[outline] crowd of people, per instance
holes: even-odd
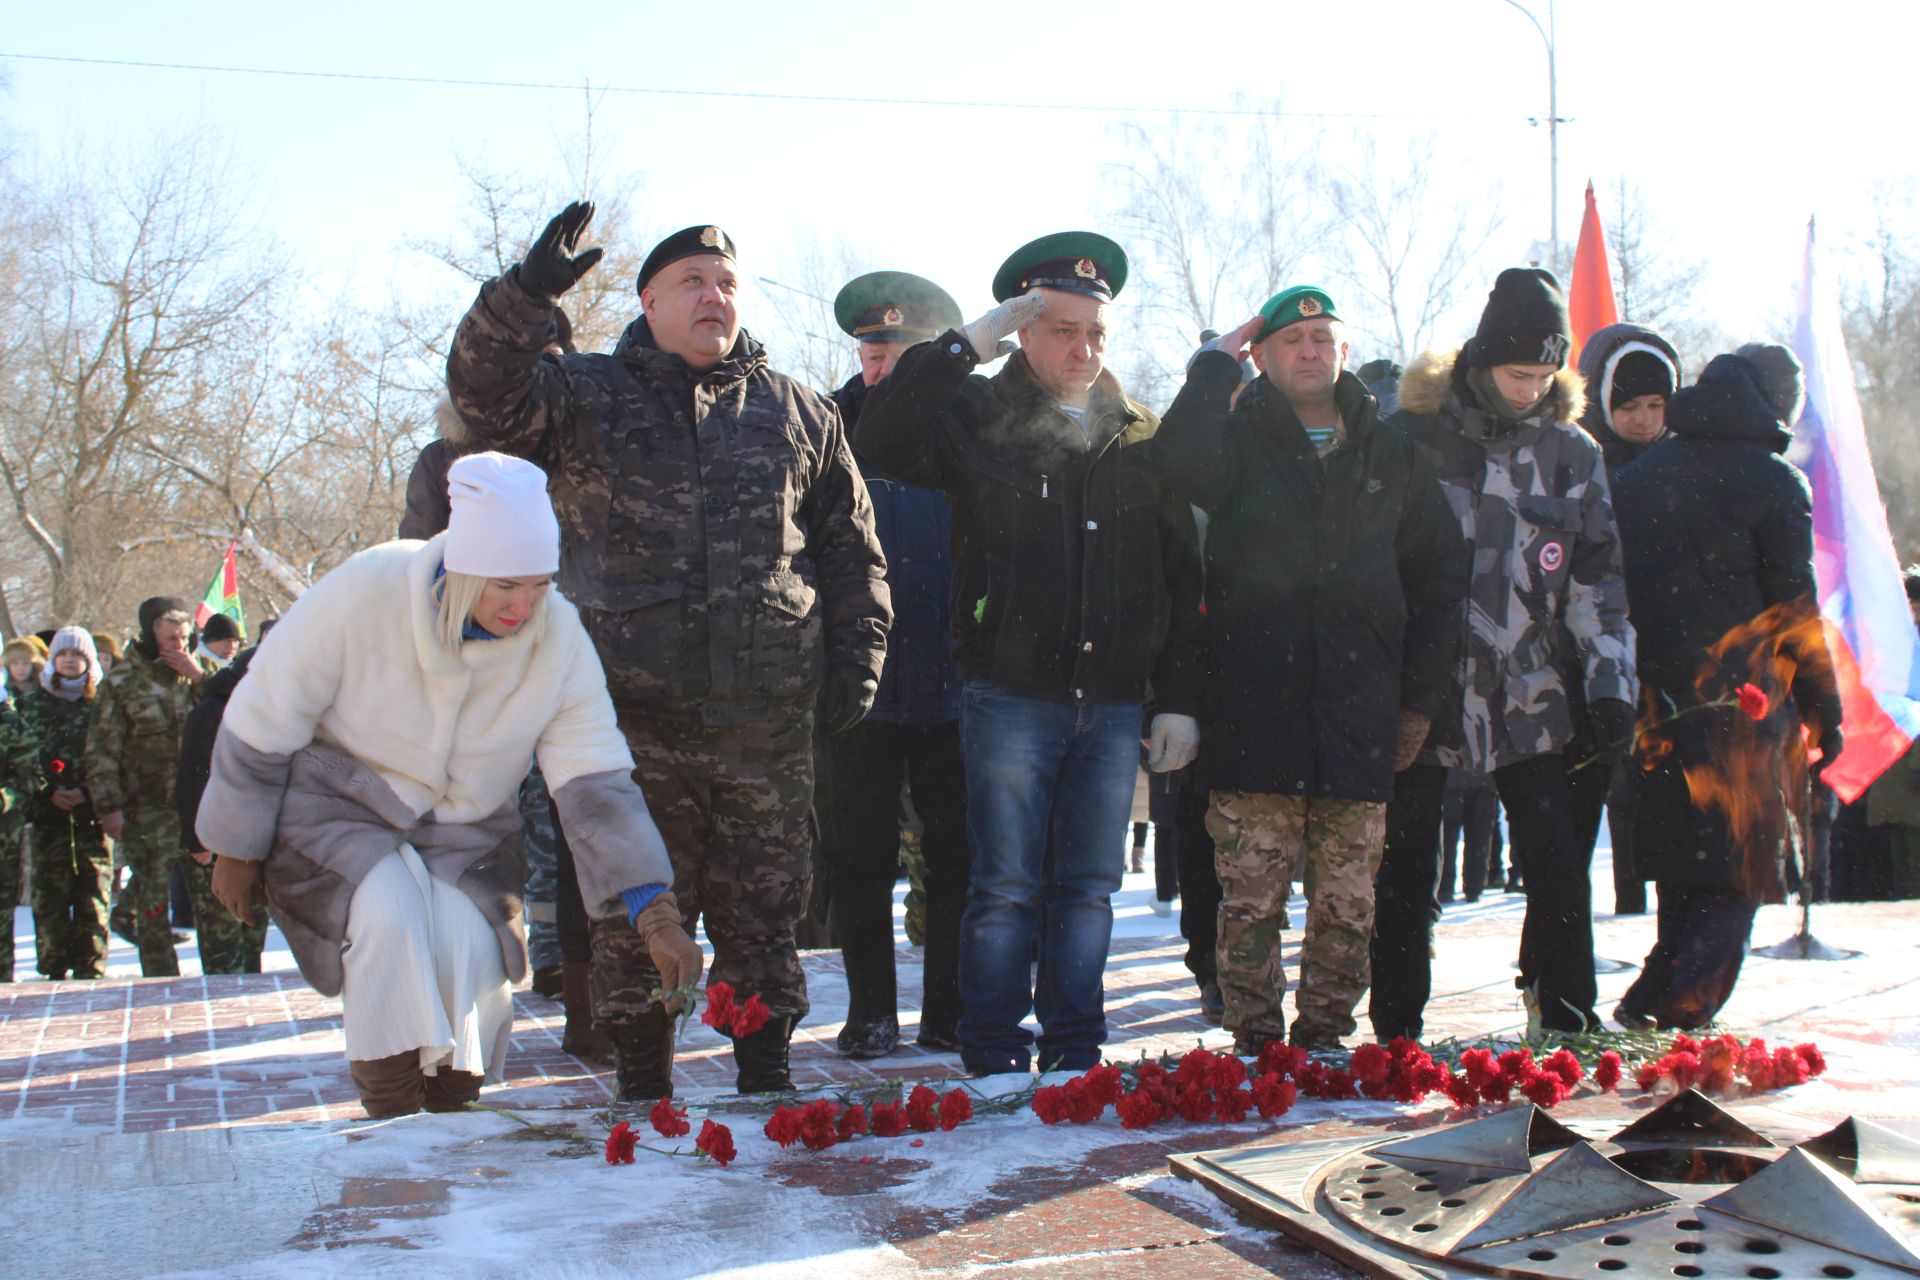
[[[513,983],[527,974],[527,849],[551,906],[535,924],[535,983],[566,1002],[568,1048],[613,1060],[622,1099],[670,1095],[678,1018],[705,966],[764,1013],[729,1021],[741,1092],[788,1090],[788,1042],[810,1005],[796,946],[810,906],[844,959],[850,1006],[837,1045],[849,1058],[885,1057],[900,1044],[892,898],[907,850],[925,972],[916,1040],[979,1075],[1094,1066],[1107,1035],[1103,983],[1140,767],[1152,777],[1159,904],[1178,896],[1198,1005],[1251,1054],[1273,1039],[1324,1052],[1369,1037],[1422,1036],[1436,918],[1444,902],[1503,886],[1527,894],[1515,982],[1535,1030],[1597,1030],[1590,868],[1603,811],[1613,823],[1615,909],[1658,912],[1651,954],[1614,1017],[1621,1026],[1702,1027],[1731,994],[1756,911],[1811,871],[1790,856],[1814,818],[1819,769],[1844,749],[1833,672],[1814,617],[1810,487],[1783,457],[1802,392],[1790,351],[1759,343],[1713,358],[1690,386],[1671,341],[1629,323],[1575,341],[1559,281],[1538,267],[1501,271],[1464,346],[1356,370],[1336,297],[1316,284],[1288,286],[1231,331],[1206,334],[1163,417],[1134,400],[1103,361],[1127,255],[1104,235],[1062,231],[1016,249],[991,282],[996,305],[973,321],[931,280],[891,270],[850,280],[835,303],[861,368],[830,397],[778,373],[741,321],[736,245],[718,226],[689,226],[652,249],[636,282],[641,312],[609,353],[576,352],[560,299],[598,262],[584,202],[557,215],[520,263],[483,286],[452,341],[440,435],[415,466],[401,540],[355,555],[297,601],[266,644],[234,656],[168,598],[142,605],[138,638],[104,678],[97,640],[76,626],[8,647],[10,803],[32,826],[42,972],[97,977],[105,949],[106,837],[123,850],[144,973],[172,972],[165,881],[178,862],[192,888],[205,966],[257,967],[264,900],[313,986],[341,996],[352,1076],[371,1115],[461,1106],[501,1070]],[[1698,774],[1760,760],[1770,782],[1732,804],[1701,802]],[[1280,946],[1296,881],[1308,902],[1298,973],[1289,981]],[[1901,767],[1885,804],[1906,822],[1913,770]]]

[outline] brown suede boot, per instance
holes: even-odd
[[[435,1075],[422,1075],[425,1110],[436,1114],[463,1110],[467,1104],[477,1100],[484,1078],[478,1073],[454,1070],[442,1065]]]
[[[561,1045],[564,1051],[580,1059],[606,1064],[614,1063],[614,1047],[611,1038],[596,1027],[592,1014],[589,993],[589,963],[585,961],[566,961],[563,967],[561,992],[565,1010],[565,1023]]]
[[[419,1065],[419,1051],[412,1049],[377,1060],[349,1060],[350,1074],[368,1118],[378,1120],[414,1114],[420,1110],[425,1099],[425,1091]]]

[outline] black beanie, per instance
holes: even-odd
[[[1642,349],[1628,351],[1621,355],[1612,375],[1609,406],[1618,406],[1646,395],[1672,396],[1676,390],[1673,367],[1652,351]]]
[[[1787,347],[1772,343],[1753,342],[1741,346],[1734,354],[1745,360],[1756,370],[1767,398],[1780,421],[1790,429],[1794,426],[1804,405],[1805,387],[1802,366],[1796,355]]]
[[[1563,366],[1570,350],[1572,337],[1565,296],[1555,275],[1541,268],[1511,268],[1500,272],[1466,354],[1468,367],[1487,368],[1510,364]]]
[[[202,629],[202,642],[208,642],[244,638],[237,622],[227,614],[215,612],[207,621]]]
[[[174,614],[184,615],[191,622],[192,610],[184,600],[176,597],[150,597],[139,605],[137,616],[139,631],[135,646],[142,657],[150,661],[157,659],[158,650],[154,635],[154,627],[157,621]]]

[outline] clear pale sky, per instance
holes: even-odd
[[[1545,51],[1531,23],[1501,0],[1358,0],[1345,4],[661,5],[555,6],[362,4],[0,6],[0,53],[708,91],[1093,105],[1116,111],[1048,111],[611,93],[595,125],[616,138],[615,164],[644,176],[635,212],[651,228],[713,220],[734,234],[750,273],[802,234],[847,235],[874,261],[941,280],[969,312],[987,304],[992,269],[1016,244],[1045,231],[1102,224],[1126,121],[1165,125],[1148,107],[1215,108],[1279,100],[1288,110],[1379,116],[1326,122],[1330,138],[1369,129],[1387,146],[1439,129],[1450,191],[1476,197],[1499,188],[1509,216],[1490,265],[1516,261],[1547,232],[1547,135],[1527,118],[1546,114]],[[1685,0],[1559,0],[1562,238],[1576,237],[1585,179],[1605,188],[1623,172],[1647,193],[1671,250],[1711,259],[1705,310],[1730,331],[1777,327],[1791,309],[1807,215],[1820,214],[1823,241],[1842,248],[1871,231],[1876,187],[1912,192],[1919,7],[1908,0],[1732,3]],[[18,153],[48,155],[77,141],[140,140],[156,129],[209,125],[225,133],[254,179],[256,208],[324,296],[364,281],[447,288],[406,244],[447,233],[462,195],[456,154],[543,170],[555,136],[578,126],[581,93],[231,75],[6,59],[0,123]],[[1463,333],[1485,292],[1473,286]]]

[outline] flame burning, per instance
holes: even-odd
[[[1658,705],[1655,691],[1648,688],[1638,726],[1636,755],[1647,772],[1661,767],[1682,746],[1678,760],[1694,806],[1723,817],[1732,849],[1746,868],[1745,885],[1764,891],[1777,884],[1778,851],[1789,840],[1804,850],[1810,830],[1809,753],[1801,718],[1818,710],[1795,706],[1794,691],[1833,690],[1834,675],[1826,624],[1809,596],[1771,607],[1732,630],[1709,648],[1694,683],[1695,705],[1683,707]]]

